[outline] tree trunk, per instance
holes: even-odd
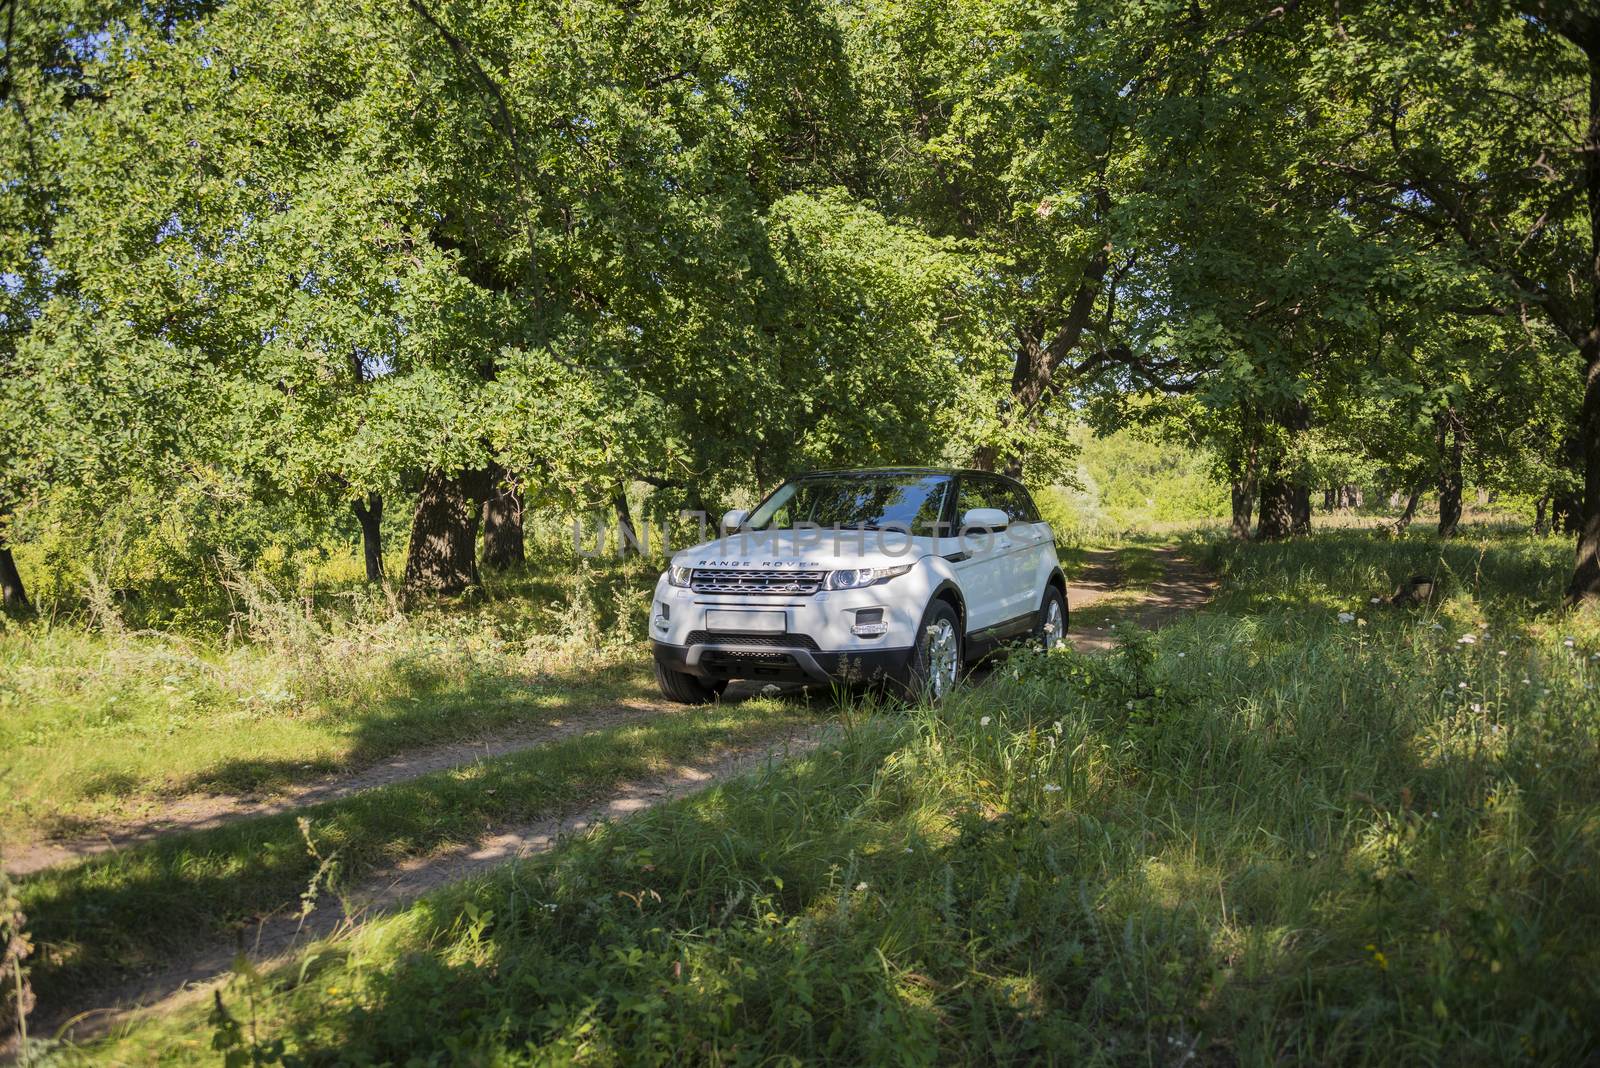
[[[1236,540],[1247,540],[1250,536],[1250,527],[1255,501],[1255,487],[1253,481],[1241,481],[1237,480],[1232,483],[1232,511],[1231,534]]]
[[[1287,481],[1273,474],[1261,479],[1259,494],[1259,515],[1255,540],[1262,541],[1280,540],[1289,536],[1293,527],[1294,519],[1291,503],[1292,491]]]
[[[1334,511],[1339,502],[1339,491],[1330,486],[1324,488],[1323,492],[1324,500],[1324,510],[1328,512]]]
[[[523,520],[523,504],[520,491],[506,480],[506,472],[497,466],[493,470],[494,479],[483,505],[483,563],[486,568],[501,571],[524,564],[526,559]]]
[[[640,551],[640,544],[632,518],[624,487],[620,484],[615,487],[612,497],[613,507],[616,513],[620,554],[626,556],[631,553],[637,555]]]
[[[1410,491],[1405,504],[1404,510],[1395,522],[1394,531],[1397,535],[1404,533],[1413,520],[1422,492],[1422,484],[1416,484]]]
[[[1295,535],[1304,535],[1310,533],[1312,511],[1310,486],[1301,482],[1293,482],[1289,489],[1289,503],[1291,514],[1291,533]]]
[[[1596,158],[1600,151],[1600,46],[1593,41],[1578,42],[1588,56],[1588,118],[1582,164],[1589,224],[1588,320],[1578,345],[1585,372],[1585,386],[1579,421],[1580,445],[1584,468],[1584,491],[1575,566],[1566,596],[1569,604],[1600,600],[1600,159]]]
[[[479,508],[471,490],[474,479],[467,475],[449,475],[436,470],[427,474],[417,500],[413,521],[404,581],[407,595],[423,593],[454,595],[480,583],[476,557],[476,542]]]
[[[1568,588],[1569,603],[1600,601],[1600,322],[1584,338],[1585,388],[1580,417],[1579,433],[1584,465],[1584,490],[1580,512],[1567,511],[1566,529],[1577,528],[1578,538],[1575,570]]]
[[[1578,533],[1580,529],[1583,504],[1581,495],[1568,491],[1557,495],[1553,498],[1552,505],[1551,532],[1570,534]]]
[[[1547,522],[1547,511],[1549,503],[1549,498],[1542,496],[1535,501],[1535,520],[1533,533],[1537,536],[1542,536],[1548,533]]]
[[[1452,538],[1457,532],[1462,513],[1462,446],[1460,425],[1453,407],[1438,415],[1438,440],[1441,448],[1438,487],[1440,501],[1438,533],[1441,538]]]
[[[11,549],[0,544],[0,607],[9,612],[22,613],[29,611],[30,605],[20,573],[17,569]]]
[[[383,510],[383,495],[371,491],[364,500],[352,501],[352,508],[361,526],[366,578],[369,583],[380,583],[384,576],[384,567],[382,553],[381,523]]]
[[[1259,487],[1259,443],[1252,442],[1245,447],[1239,460],[1230,464],[1232,476],[1231,489],[1231,535],[1240,540],[1249,540],[1251,522]]]

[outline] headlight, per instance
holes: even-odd
[[[681,587],[689,587],[691,583],[692,567],[677,565],[673,565],[668,568],[667,576],[670,585]]]
[[[837,570],[829,573],[823,587],[830,590],[844,590],[861,588],[881,583],[908,572],[914,565],[909,563],[890,567],[850,569]]]

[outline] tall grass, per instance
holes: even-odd
[[[47,833],[71,833],[102,820],[142,815],[166,797],[195,791],[267,789],[411,747],[475,735],[578,707],[651,693],[640,643],[648,601],[646,568],[630,566],[600,572],[581,567],[558,577],[532,572],[517,577],[517,589],[537,587],[540,597],[491,596],[470,604],[402,612],[386,591],[357,589],[318,600],[277,590],[259,576],[224,570],[234,607],[227,637],[218,638],[129,627],[108,595],[94,597],[93,623],[41,620],[0,630],[0,841]]]
[[[1503,536],[1446,548],[1343,533],[1286,546],[1215,549],[1227,585],[1217,607],[1151,635],[1128,633],[1116,655],[1095,661],[1066,651],[1018,659],[940,708],[857,720],[840,743],[784,769],[596,831],[550,856],[445,894],[318,952],[255,992],[261,1034],[307,1062],[845,1063],[1580,1063],[1600,1044],[1600,658],[1600,626],[1534,607],[1560,577],[1555,545]],[[87,1057],[211,1057],[217,1027],[186,1015],[145,1026]],[[1431,565],[1449,576],[1444,602],[1421,610],[1371,604],[1394,580]]]

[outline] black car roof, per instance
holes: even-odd
[[[1003,474],[966,468],[905,465],[864,468],[842,468],[810,470],[791,475],[789,480],[820,476],[870,476],[904,474],[943,475],[949,476],[968,475],[978,475],[998,478],[1020,484],[1019,480]]]

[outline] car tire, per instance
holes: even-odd
[[[676,703],[694,705],[709,703],[721,695],[727,686],[726,680],[710,681],[691,674],[665,667],[657,660],[654,666],[659,689],[666,698]]]
[[[1067,603],[1061,591],[1052,584],[1046,587],[1038,614],[1033,638],[1043,650],[1048,652],[1066,641],[1069,616]]]
[[[954,608],[945,600],[935,600],[928,607],[917,630],[909,667],[907,690],[909,697],[936,703],[946,698],[960,678],[964,667],[963,646],[959,618]]]

